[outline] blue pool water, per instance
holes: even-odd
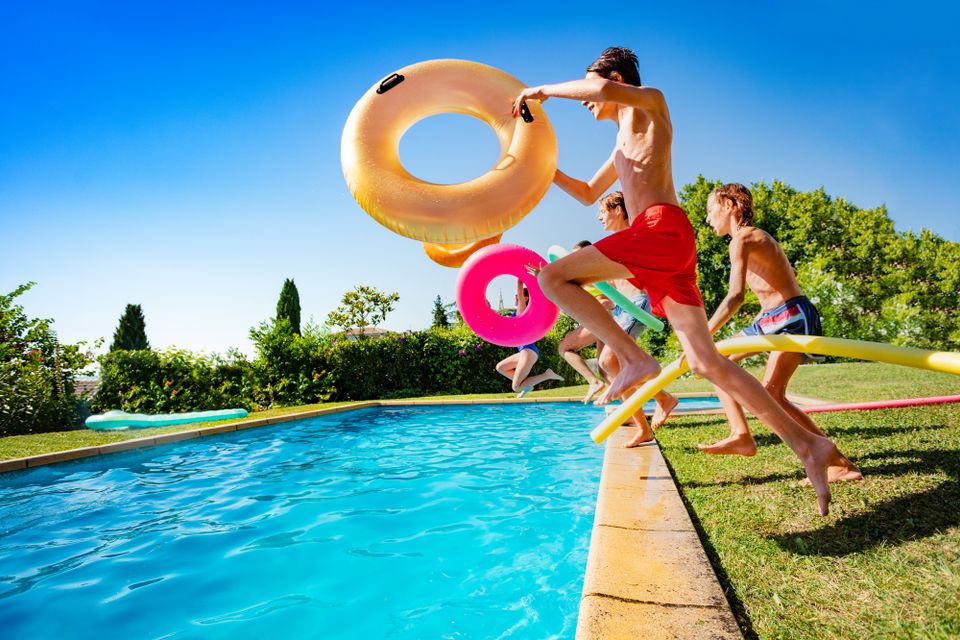
[[[574,634],[603,449],[590,442],[588,433],[602,418],[603,410],[574,403],[369,409],[0,475],[0,629],[5,638],[314,638],[569,638]]]
[[[722,405],[716,396],[689,396],[678,398],[678,404],[674,411],[679,414],[688,411],[704,411],[709,410],[713,411],[722,409]],[[655,400],[650,400],[643,405],[644,412],[648,414],[653,414],[655,407]]]

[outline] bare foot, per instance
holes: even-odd
[[[652,420],[652,428],[657,429],[665,423],[673,409],[677,406],[678,402],[677,398],[671,394],[664,393],[669,399],[662,402],[660,398],[656,398],[656,406]]]
[[[707,445],[698,445],[698,448],[705,453],[716,454],[726,454],[747,456],[747,457],[755,455],[756,451],[756,445],[751,435],[748,433],[741,435],[732,435],[713,444]]]
[[[655,437],[653,431],[649,426],[645,419],[639,424],[636,423],[640,421],[634,421],[637,427],[637,431],[633,438],[624,445],[625,448],[633,448],[645,443],[654,441]]]
[[[850,461],[838,451],[839,457],[832,461],[827,470],[827,477],[829,483],[861,480],[863,475],[859,468]],[[805,478],[800,483],[804,485],[811,485],[810,479]]]
[[[547,371],[543,374],[541,374],[545,376],[544,381],[549,380],[564,381],[563,377],[559,375],[551,369],[547,369]]]
[[[817,495],[819,512],[822,517],[828,515],[831,496],[828,479],[828,470],[831,465],[836,465],[846,459],[832,441],[827,438],[816,436],[813,441],[810,448],[805,455],[799,456],[804,466],[806,474]]]
[[[622,396],[628,395],[631,390],[659,373],[660,367],[653,358],[646,361],[642,361],[623,367],[612,381],[610,385],[594,404],[599,405],[604,405]]]
[[[526,388],[522,389],[517,393],[516,397],[517,399],[522,398],[533,388]]]
[[[589,403],[598,392],[604,387],[604,383],[600,380],[596,380],[595,382],[589,384],[588,390],[582,401],[585,404]]]

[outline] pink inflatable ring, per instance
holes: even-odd
[[[547,261],[529,248],[508,244],[497,244],[482,248],[467,259],[459,273],[456,285],[456,297],[459,310],[465,322],[482,339],[498,345],[515,347],[533,343],[542,338],[557,320],[560,311],[542,292],[535,277],[527,272],[526,265],[543,266]],[[504,317],[491,308],[486,297],[487,286],[495,278],[503,275],[515,276],[525,284],[530,294],[529,304],[523,313],[515,317]]]

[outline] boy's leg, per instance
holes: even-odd
[[[637,427],[637,433],[625,444],[625,448],[632,448],[644,443],[653,441],[655,438],[653,431],[648,422],[642,408],[630,417],[630,422]],[[608,378],[613,379],[618,375],[620,367],[616,356],[611,349],[604,348],[598,356],[598,361],[602,370],[606,373]]]
[[[516,354],[517,360],[516,367],[513,373],[512,380],[512,387],[513,391],[518,392],[522,391],[526,385],[526,381],[532,368],[538,359],[538,355],[531,349],[524,349]]]
[[[786,388],[791,378],[803,360],[803,354],[788,352],[772,352],[765,370],[763,385],[773,398],[802,426],[809,431],[818,435],[827,436],[824,432],[818,428],[811,418],[786,399]]]
[[[585,379],[590,387],[582,402],[586,403],[602,388],[603,384],[596,376],[577,351],[597,342],[596,338],[585,327],[580,326],[569,333],[563,338],[558,346],[559,353],[567,363]]]
[[[756,445],[750,431],[742,407],[727,393],[718,387],[716,387],[717,394],[730,425],[730,435],[726,438],[710,445],[698,445],[699,450],[713,454],[734,454],[748,456],[753,456],[756,452]]]
[[[508,379],[512,380],[519,361],[520,353],[518,352],[500,361],[496,366],[496,371]]]
[[[809,416],[789,401],[786,397],[786,389],[789,381],[803,360],[803,354],[788,352],[772,352],[765,371],[763,385],[778,404],[799,424],[807,430],[818,435],[825,436]],[[828,471],[828,478],[830,482],[862,479],[862,472],[854,464],[844,457],[843,462],[839,464],[832,464]]]
[[[583,289],[582,285],[600,281],[632,278],[633,274],[624,266],[607,258],[593,246],[588,246],[544,267],[539,274],[538,280],[545,295],[578,321],[615,352],[621,367],[621,373],[598,400],[598,404],[605,404],[621,395],[633,387],[659,373],[660,367],[656,360],[642,350],[631,337],[618,326],[609,313],[595,298]]]
[[[543,373],[534,376],[530,376],[523,380],[519,385],[520,389],[525,392],[530,390],[534,387],[548,380],[556,380],[561,381],[564,379],[552,370],[552,369],[548,369]]]
[[[820,515],[825,515],[829,512],[830,492],[828,481],[828,467],[846,460],[829,439],[809,432],[792,419],[755,378],[719,353],[716,349],[708,329],[706,316],[703,307],[678,304],[668,297],[664,301],[665,309],[692,369],[728,393],[762,422],[772,429],[794,452],[800,459],[817,495]]]
[[[667,391],[662,391],[657,393],[654,397],[656,405],[652,420],[652,428],[656,429],[663,425],[667,420],[672,411],[678,405],[678,399]]]

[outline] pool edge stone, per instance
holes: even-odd
[[[655,442],[631,449],[622,447],[634,430],[629,427],[620,427],[607,439],[576,631],[576,640],[614,640],[620,638],[743,638],[742,634],[659,448]]]

